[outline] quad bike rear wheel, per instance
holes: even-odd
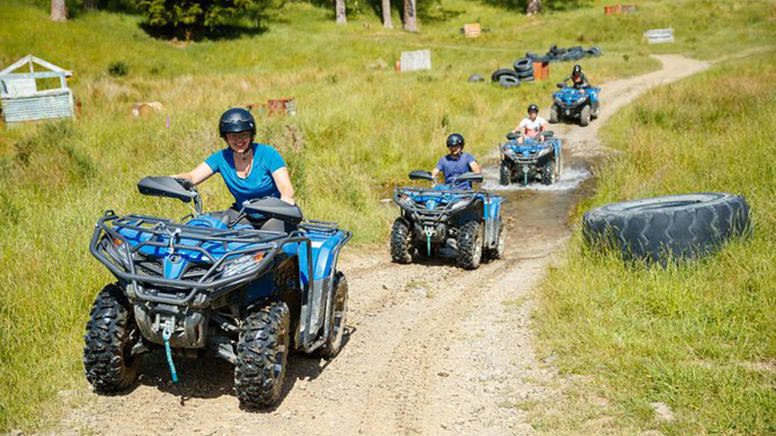
[[[286,371],[288,354],[290,350],[290,313],[285,301],[271,301],[250,310],[244,319],[240,329],[237,350],[237,359],[234,375],[234,383],[237,396],[242,406],[253,408],[270,407],[279,400]]]
[[[589,104],[586,104],[583,108],[580,113],[580,126],[584,127],[589,125],[591,118],[591,108]]]
[[[118,392],[129,387],[137,379],[142,356],[133,356],[130,351],[140,338],[140,334],[128,301],[119,286],[110,283],[99,293],[93,305],[86,328],[83,361],[86,378],[94,388],[96,392],[105,394]]]
[[[505,234],[503,230],[503,225],[501,216],[498,219],[498,226],[497,230],[498,234],[496,246],[493,248],[486,250],[485,254],[488,259],[493,260],[497,260],[502,258],[505,250]]]
[[[550,185],[556,181],[556,177],[555,165],[553,161],[547,161],[545,165],[543,166],[541,171],[542,183],[545,185]]]
[[[558,104],[553,104],[550,109],[550,113],[549,120],[550,123],[557,123],[559,122],[559,118],[560,108],[556,105]]]
[[[391,256],[393,261],[400,264],[407,264],[412,262],[412,255],[414,251],[414,247],[412,243],[412,235],[409,226],[405,219],[401,218],[397,218],[393,223],[390,246]]]
[[[512,172],[510,166],[506,162],[502,161],[500,165],[500,176],[499,180],[501,185],[505,186],[511,183]]]
[[[479,267],[481,261],[483,248],[482,225],[477,221],[472,220],[467,222],[460,228],[457,241],[458,248],[457,257],[457,262],[459,266],[465,269],[472,270]]]
[[[338,355],[342,347],[346,324],[346,320],[348,293],[348,284],[345,275],[341,272],[337,272],[334,279],[333,286],[333,308],[329,326],[329,336],[322,346],[317,350],[317,355],[326,359],[332,359]]]

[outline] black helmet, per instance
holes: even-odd
[[[533,111],[537,112],[538,114],[539,110],[539,109],[537,105],[535,104],[531,104],[530,106],[529,104],[528,110],[527,110],[529,114]]]
[[[465,144],[464,137],[457,133],[455,133],[450,135],[447,139],[447,147],[450,147],[459,146],[463,148]]]
[[[227,133],[233,133],[250,131],[252,136],[256,136],[256,124],[253,116],[248,110],[241,108],[233,108],[224,112],[221,117],[219,123],[219,134],[223,139]]]
[[[582,71],[582,69],[580,65],[574,65],[572,72],[575,75],[580,74]]]

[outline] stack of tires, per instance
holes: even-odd
[[[533,60],[527,57],[523,57],[515,61],[513,65],[513,69],[500,69],[494,72],[491,77],[492,82],[497,83],[501,86],[507,88],[515,87],[519,86],[520,82],[525,82],[534,81],[534,77]]]
[[[523,82],[528,81],[534,81],[534,73],[533,60],[527,57],[524,57],[519,59],[514,62],[513,66],[518,78]]]

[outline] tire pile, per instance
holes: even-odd
[[[507,88],[515,87],[519,86],[520,82],[525,82],[534,81],[534,75],[533,60],[528,57],[524,57],[515,61],[513,65],[513,69],[500,69],[494,72],[491,76],[491,81],[495,83],[499,83],[500,86]]]
[[[544,56],[532,53],[526,53],[526,57],[531,59],[534,62],[576,61],[585,57],[597,57],[602,55],[601,50],[594,46],[587,49],[585,49],[580,46],[576,46],[568,48],[560,48],[553,44]]]

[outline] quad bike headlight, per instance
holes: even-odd
[[[243,273],[257,266],[265,256],[265,252],[260,252],[242,256],[231,262],[226,266],[224,267],[223,278],[225,278]]]
[[[587,98],[587,96],[583,96],[579,98],[576,101],[576,103],[580,103],[584,102]]]

